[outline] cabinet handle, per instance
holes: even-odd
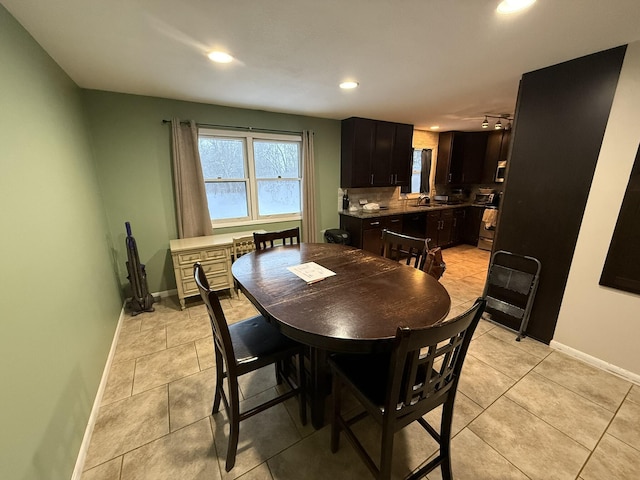
[[[454,218],[453,221],[453,226],[456,227],[457,225],[457,218]]]
[[[397,223],[401,220],[397,219],[391,219],[390,222],[393,223]]]
[[[453,174],[449,173],[448,178],[448,182],[451,182],[452,180],[452,175]]]
[[[371,179],[370,184],[373,185],[374,183],[374,174],[371,174]]]
[[[373,226],[380,225],[380,224],[379,220],[378,222],[371,222],[370,225]]]
[[[397,184],[398,183],[397,178],[397,174],[394,174],[394,184]]]
[[[394,184],[393,175],[394,174],[390,174],[390,184]]]

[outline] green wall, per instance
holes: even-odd
[[[0,375],[2,393],[0,397],[0,477],[7,479],[70,479],[122,306],[116,277],[110,260],[108,232],[79,89],[4,8],[0,6],[0,182],[0,250],[2,257],[0,275],[0,316],[2,325]]]
[[[90,127],[100,183],[102,188],[110,233],[114,241],[114,252],[121,285],[126,288],[128,282],[126,278],[125,221],[130,221],[142,261],[146,266],[149,288],[152,293],[175,289],[175,284],[168,240],[177,238],[177,233],[171,161],[171,126],[161,123],[163,119],[180,118],[208,124],[242,126],[291,131],[313,130],[314,138],[318,200],[318,236],[320,230],[339,227],[337,194],[339,185],[340,139],[340,121],[155,98],[98,91],[84,90],[83,97]],[[235,231],[249,231],[260,228],[268,230],[280,229],[292,225],[281,223],[241,227]],[[234,231],[226,227],[213,233],[224,233]]]

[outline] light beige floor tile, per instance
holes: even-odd
[[[586,447],[593,450],[613,417],[613,413],[568,389],[533,372],[526,376],[507,392],[505,396]]]
[[[142,316],[132,316],[128,314],[125,314],[122,320],[120,327],[120,335],[124,336],[132,334],[139,333],[141,329],[142,320]]]
[[[633,385],[627,397],[627,400],[635,403],[640,404],[640,386],[636,385]]]
[[[189,343],[138,358],[136,362],[136,369],[134,377],[133,392],[135,394],[198,372],[199,368],[197,356],[194,344]]]
[[[503,456],[511,463],[533,480],[575,479],[588,456],[590,451],[507,398],[500,398],[469,425],[469,429]]]
[[[456,480],[527,480],[526,476],[476,435],[468,429],[464,429],[451,441],[451,459],[453,475]],[[441,468],[439,466],[427,476],[428,480],[442,480]]]
[[[166,326],[167,336],[167,347],[169,348],[186,343],[205,338],[210,339],[212,338],[212,332],[210,323],[207,315],[193,318],[189,318],[178,322],[174,322]]]
[[[604,371],[562,353],[555,351],[548,356],[535,368],[535,372],[544,376],[595,402],[613,412],[617,410],[631,387],[630,383]]]
[[[147,313],[141,314],[142,323],[141,330],[151,329],[168,325],[174,322],[178,322],[188,319],[189,315],[187,310],[181,310],[180,306],[175,305],[171,303],[162,303],[154,305],[155,311]]]
[[[86,471],[82,473],[81,480],[120,480],[122,461],[122,455]]]
[[[199,365],[201,371],[215,366],[215,358],[213,342],[212,338],[202,338],[204,339],[199,339],[194,342],[195,344],[198,360]]]
[[[457,392],[454,408],[452,427],[452,436],[454,436],[464,428],[483,411],[482,407],[471,400],[460,392]],[[425,415],[425,419],[439,432],[440,430],[442,411],[442,406],[441,406]]]
[[[238,476],[238,480],[273,480],[273,478],[266,462],[259,465],[253,469],[239,477]]]
[[[640,404],[626,400],[622,405],[616,414],[613,421],[606,432],[613,436],[640,451]]]
[[[600,442],[581,473],[581,477],[585,480],[597,480],[612,479],[619,480],[637,480],[640,476],[640,452],[632,447],[606,433]]]
[[[330,448],[330,427],[327,426],[289,448],[276,455],[267,462],[274,480],[344,480],[368,479],[372,478],[368,469],[353,449],[348,441],[342,439],[338,453],[332,454]]]
[[[488,321],[481,318],[476,329],[474,336],[477,335],[479,336],[492,330],[497,327],[496,326],[496,325]]]
[[[84,467],[88,469],[107,461],[169,433],[168,404],[168,397],[167,386],[162,386],[111,404],[101,407],[94,428]]]
[[[517,380],[521,378],[535,367],[539,360],[535,357],[512,345],[504,342],[491,335],[484,335],[471,342],[468,353],[481,360],[492,367],[510,377]]]
[[[173,480],[178,479],[201,480],[214,480],[222,478],[217,463],[211,427],[207,418],[176,431],[130,452],[124,455],[121,480]]]
[[[201,419],[208,417],[211,413],[215,390],[215,369],[211,368],[195,374],[175,381],[169,384],[169,396],[170,428],[172,432]]]
[[[536,340],[526,337],[522,338],[520,341],[516,341],[517,333],[502,326],[497,326],[491,331],[491,335],[514,347],[518,348],[540,360],[544,359],[554,351],[547,345]]]
[[[112,363],[109,371],[106,385],[102,400],[102,406],[128,397],[132,395],[132,390],[135,365],[135,360],[131,359]]]
[[[485,408],[489,406],[510,388],[517,381],[472,356],[468,354],[464,362],[460,379],[458,386],[458,390],[477,404]]]
[[[240,389],[244,398],[248,398],[272,388],[276,386],[275,365],[268,365],[258,370],[239,377],[238,381]]]
[[[224,471],[227,451],[229,430],[227,418],[223,410],[210,417],[213,429],[220,468],[225,479],[235,478],[251,470],[268,459],[299,441],[301,437],[283,404],[279,404],[241,422],[237,456],[234,468],[228,473]],[[275,396],[275,389],[271,389],[240,403],[240,410],[244,411]]]
[[[166,329],[162,326],[156,328],[146,329],[139,332],[129,334],[124,336],[121,334],[117,343],[113,361],[116,362],[133,359],[148,354],[160,351],[166,348]]]

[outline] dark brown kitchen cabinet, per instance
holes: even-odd
[[[482,218],[485,208],[473,206],[467,208],[466,218],[463,230],[463,243],[477,246],[478,244],[480,227],[482,220]]]
[[[404,189],[410,187],[411,173],[413,125],[403,124],[353,117],[342,121],[341,142],[341,188],[400,186]]]
[[[463,242],[464,233],[464,229],[466,221],[467,208],[457,208],[453,210],[453,219],[451,239],[451,242],[454,246]]]
[[[480,183],[482,177],[488,137],[486,132],[442,132],[439,136],[439,140],[435,179],[435,183],[439,185],[460,185]]]
[[[498,163],[502,161],[507,161],[508,157],[511,137],[511,130],[495,130],[488,133],[487,144],[482,177],[480,183],[495,183],[496,173]]]
[[[447,247],[453,244],[453,235],[454,213],[452,209],[448,209],[446,210],[432,211],[427,213],[427,219],[426,236],[431,239],[428,246],[431,248],[438,246]]]
[[[377,254],[381,253],[381,240],[382,230],[386,228],[395,232],[402,232],[402,227],[403,219],[402,215],[397,215],[374,217],[363,219],[352,217],[348,215],[340,214],[340,229],[345,230],[350,233],[351,241],[351,245]]]

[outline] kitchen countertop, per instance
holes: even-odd
[[[409,202],[406,206],[382,209],[373,211],[365,211],[361,209],[354,211],[342,210],[338,213],[345,215],[362,219],[385,216],[398,215],[433,211],[460,208],[471,206],[478,207],[485,207],[488,205],[482,205],[466,202],[467,203],[449,204],[440,204],[432,203],[428,205],[412,206]]]

